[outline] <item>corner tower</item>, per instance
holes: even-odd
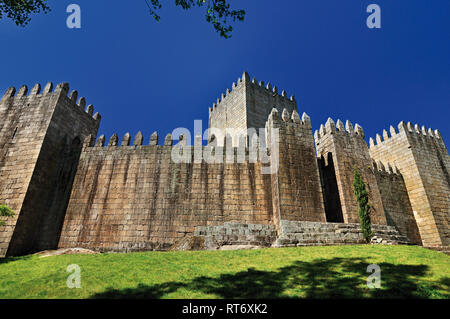
[[[450,156],[438,130],[427,129],[423,126],[408,124],[400,122],[397,130],[391,125],[390,134],[384,129],[383,136],[377,135],[375,140],[370,138],[370,155],[376,161],[380,161],[385,166],[389,165],[396,166],[403,176],[422,241],[424,246],[450,246]]]
[[[367,185],[372,209],[371,217],[373,224],[386,225],[387,223],[382,201],[376,178],[372,170],[372,160],[370,156],[368,146],[364,139],[364,132],[362,127],[356,123],[355,128],[350,121],[346,121],[346,127],[339,119],[336,124],[330,117],[325,125],[321,125],[320,130],[315,132],[315,142],[319,160],[323,183],[325,185],[324,190],[325,207],[327,216],[327,221],[342,221],[346,223],[359,223],[358,206],[353,190],[354,168],[358,169],[361,173]]]
[[[37,83],[27,96],[27,86],[21,87],[17,94],[14,87],[9,88],[0,102],[0,203],[8,205],[16,212],[16,217],[7,219],[7,225],[0,228],[0,256],[11,255],[20,255],[39,250],[55,248],[64,217],[83,141],[88,135],[96,136],[101,117],[98,113],[93,116],[93,105],[86,106],[85,98],[78,99],[78,93],[74,90],[68,97],[69,87],[66,83],[59,84],[53,92],[53,83],[48,83],[41,93],[41,86]]]

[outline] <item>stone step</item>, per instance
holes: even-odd
[[[211,232],[209,233],[218,232],[234,231],[249,232],[257,232],[262,231],[275,232],[275,227],[271,225],[251,224],[243,224],[228,222],[222,225],[210,226],[198,226],[195,231],[202,232]]]
[[[327,228],[320,228],[316,229],[312,228],[298,228],[294,229],[289,227],[287,227],[283,229],[286,233],[294,233],[305,234],[314,233],[318,234],[318,233],[322,234],[331,233],[345,234],[350,233],[355,233],[357,234],[361,232],[360,229],[346,228],[337,229],[331,228],[333,229]],[[386,236],[402,236],[395,230],[385,230],[381,231],[374,229],[373,232],[381,236],[385,235]]]
[[[359,230],[361,225],[357,224],[331,223],[319,223],[303,222],[287,221],[283,221],[281,224],[282,228],[298,229],[299,230],[313,229],[318,230],[316,229],[330,230],[334,229],[355,230]],[[375,231],[384,232],[396,232],[396,228],[392,226],[378,225],[372,225],[372,229]]]
[[[360,244],[366,243],[361,232],[359,224],[330,223],[290,221],[282,220],[281,225],[282,232],[280,236],[274,244],[275,247],[288,246],[321,245]],[[399,234],[395,227],[384,225],[372,225],[372,230],[376,239],[373,243],[390,244],[409,244],[407,238]]]
[[[277,237],[277,233],[275,228],[273,225],[251,224],[245,224],[232,222],[228,222],[221,225],[209,226],[201,226],[197,227],[194,233],[194,236],[203,238],[204,241],[208,243],[207,247],[215,247],[219,249],[224,246],[249,246],[270,247]]]
[[[362,244],[366,243],[361,232],[359,224],[330,223],[287,221],[282,219],[281,224],[281,234],[278,238],[274,225],[249,224],[245,224],[233,222],[228,222],[221,225],[207,226],[200,226],[196,228],[193,236],[201,238],[208,243],[207,247],[212,247],[233,246],[286,247],[302,246]],[[372,229],[375,236],[374,244],[409,244],[407,238],[399,234],[397,230],[392,226],[380,225],[373,225]]]
[[[194,234],[197,236],[202,236],[223,235],[254,235],[273,236],[277,236],[277,235],[276,231],[262,230],[258,231],[254,230],[250,231],[235,229],[217,229],[219,230],[213,229],[207,229],[209,230],[200,231],[196,230]]]
[[[313,233],[309,234],[289,233],[284,233],[279,236],[282,238],[289,238],[301,240],[304,239],[304,240],[322,238],[326,239],[327,238],[356,238],[361,237],[357,234],[345,234],[325,233]]]
[[[355,235],[362,233],[359,231],[343,231],[339,230],[323,231],[317,231],[299,232],[286,232],[285,230],[281,233],[286,234],[297,234],[302,235],[321,234],[325,235],[327,234],[342,235],[340,236],[348,235],[357,234]]]

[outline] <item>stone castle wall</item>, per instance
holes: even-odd
[[[89,106],[86,114],[84,109],[86,100],[82,97],[77,105],[77,92],[73,91],[69,97],[67,96],[69,88],[67,84],[61,84],[52,92],[53,85],[49,82],[42,92],[38,83],[27,96],[27,87],[23,86],[14,97],[14,88],[9,89],[1,101],[0,109],[0,203],[6,204],[16,212],[16,216],[7,220],[7,227],[0,227],[0,255],[16,255],[55,246],[70,194],[72,180],[75,174],[82,140],[89,134],[96,135],[99,123],[99,115],[92,116],[93,107]]]
[[[316,222],[325,222],[326,220],[317,161],[312,132],[310,119],[308,115],[304,113],[301,120],[296,110],[290,113],[285,108],[280,117],[278,111],[274,108],[270,114],[267,124],[268,128],[278,129],[279,133],[278,154],[274,154],[274,149],[270,150],[277,162],[278,169],[272,174],[272,185],[274,201],[274,212],[276,225],[279,230],[279,221],[284,220],[298,220]],[[268,134],[270,140],[272,135]]]
[[[393,226],[403,235],[407,237],[412,243],[421,244],[421,239],[418,227],[413,212],[406,187],[403,177],[397,170],[396,168],[392,169],[389,165],[386,169],[380,161],[378,164],[374,163],[374,172],[382,200],[387,222],[388,225]]]
[[[330,118],[325,125],[321,125],[320,130],[315,132],[315,139],[318,156],[324,159],[332,158],[334,168],[331,172],[335,174],[335,178],[339,195],[339,201],[343,217],[345,223],[359,223],[358,206],[353,190],[354,168],[358,169],[361,173],[368,189],[371,206],[371,219],[374,224],[386,225],[386,219],[380,193],[375,176],[372,170],[372,159],[370,158],[368,146],[364,139],[364,133],[362,127],[357,124],[354,129],[352,124],[348,121],[345,128],[342,122],[338,120],[337,124]],[[329,200],[326,200],[328,204],[328,208],[332,206]],[[328,176],[327,179],[333,179],[333,176]],[[325,196],[331,195],[325,192]]]
[[[143,136],[139,133],[134,140],[127,133],[120,142],[115,133],[107,144],[103,135],[96,140],[100,117],[74,90],[69,94],[68,84],[62,83],[53,91],[51,82],[42,90],[37,84],[27,96],[27,87],[22,87],[16,95],[14,88],[9,89],[0,102],[0,203],[8,205],[17,213],[15,217],[6,219],[8,224],[0,229],[0,255],[21,255],[40,250],[76,246],[105,251],[165,250],[198,232],[201,227],[219,227],[223,224],[265,226],[276,230],[278,238],[290,239],[285,223],[359,223],[358,208],[353,191],[353,168],[361,171],[370,195],[372,223],[392,236],[428,246],[449,246],[450,190],[450,157],[439,132],[400,123],[398,131],[391,127],[391,137],[386,131],[367,145],[362,127],[329,119],[313,136],[310,118],[304,113],[300,119],[294,97],[287,98],[286,94],[245,74],[210,110],[210,128],[239,128],[239,133],[233,136],[210,138],[207,146],[203,146],[201,137],[196,137],[193,147],[188,144],[184,135],[175,146],[170,133],[159,146],[157,133],[151,135],[149,145],[143,145]],[[256,134],[241,138],[248,128],[265,128],[266,139],[258,139]],[[181,155],[181,161],[174,161],[174,154]],[[277,135],[278,143],[272,143]]]
[[[45,94],[40,98],[32,98],[37,95],[37,90],[33,89],[29,97],[27,94],[27,87],[22,87],[15,96],[15,88],[10,88],[3,97],[0,104],[0,203],[6,204],[16,212],[20,212],[23,204],[34,169],[46,132],[51,117],[52,109],[48,106],[54,103],[55,97],[49,94]],[[4,256],[7,250],[19,216],[17,214],[14,218],[8,218],[6,227],[0,227],[0,256]],[[26,112],[23,111],[26,106]],[[47,87],[44,92],[48,91]]]
[[[170,134],[166,138],[163,146],[157,145],[157,137],[153,135],[149,145],[142,146],[142,136],[137,135],[133,146],[128,146],[130,140],[128,135],[120,147],[116,136],[112,137],[107,147],[103,147],[104,137],[100,138],[95,147],[85,147],[81,156],[59,244],[61,248],[79,246],[101,250],[128,251],[156,249],[167,250],[179,240],[194,232],[198,226],[215,226],[230,222],[249,224],[276,224],[281,218],[289,220],[325,221],[310,121],[305,114],[303,122],[295,112],[292,118],[281,119],[275,110],[268,126],[279,128],[282,141],[279,171],[275,174],[263,173],[262,168],[269,169],[270,163],[264,164],[260,158],[253,162],[249,157],[252,151],[259,155],[259,148],[244,148],[245,153],[240,154],[237,148],[229,146],[231,141],[224,143],[225,147],[201,146],[201,140],[196,139],[194,147],[180,143],[176,145],[188,152],[189,163],[175,163],[172,158],[174,148]],[[205,153],[222,154],[221,163],[207,163],[196,156],[196,150]],[[240,164],[237,157],[243,154],[246,159]],[[296,198],[304,198],[299,204]]]
[[[60,240],[59,247],[69,247],[78,246],[102,250],[126,251],[155,249],[166,250],[185,235],[193,233],[197,226],[207,226],[220,225],[227,222],[262,224],[270,224],[272,220],[272,199],[270,183],[270,175],[261,174],[261,162],[249,163],[248,159],[243,163],[217,163],[194,162],[194,152],[192,146],[185,146],[184,151],[191,150],[191,163],[174,163],[171,158],[173,148],[170,134],[166,139],[164,145],[150,145],[142,146],[140,141],[131,146],[86,147],[82,152]],[[226,154],[226,149],[216,147],[215,152]],[[200,144],[200,150],[213,150],[207,147]]]
[[[383,138],[378,134],[375,141],[370,139],[370,153],[373,159],[387,165],[396,166],[403,176],[411,204],[420,232],[423,244],[429,246],[444,246],[450,244],[450,179],[449,175],[450,169],[450,158],[439,131],[428,130],[424,127],[414,126],[401,122],[398,126],[398,130],[391,126],[390,134],[384,129]]]

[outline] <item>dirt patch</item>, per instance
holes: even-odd
[[[241,250],[256,249],[260,249],[265,248],[265,247],[253,245],[224,245],[220,247],[220,250]]]
[[[62,248],[64,249],[52,250],[48,250],[36,253],[35,255],[38,255],[40,259],[41,258],[52,256],[64,255],[71,254],[98,254],[100,253],[92,250],[81,248]]]
[[[199,236],[187,235],[176,242],[169,250],[172,251],[205,250],[215,250],[219,248],[219,244],[210,236]]]

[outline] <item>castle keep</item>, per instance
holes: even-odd
[[[276,88],[252,79],[245,73],[209,110],[209,127],[221,129],[234,128],[234,134],[224,137],[209,133],[207,146],[202,144],[202,137],[195,137],[193,145],[168,133],[162,141],[156,132],[144,143],[145,138],[139,132],[133,139],[128,133],[121,139],[115,134],[107,141],[104,135],[96,138],[101,116],[74,91],[70,93],[68,83],[59,84],[54,90],[51,83],[42,89],[38,84],[28,93],[27,87],[7,89],[0,103],[0,204],[6,204],[16,212],[16,216],[6,219],[7,225],[0,228],[0,256],[14,256],[47,249],[81,247],[102,251],[127,251],[211,248],[218,248],[229,245],[288,246],[330,244],[351,244],[363,242],[359,227],[358,207],[353,191],[353,171],[355,167],[361,172],[369,192],[373,229],[376,235],[389,242],[417,244],[427,246],[450,246],[450,157],[439,132],[403,122],[366,143],[363,128],[359,125],[330,119],[313,134],[310,119],[306,113],[298,114],[295,98]],[[249,128],[264,128],[269,141],[275,128],[280,136],[276,153],[270,143],[259,143],[251,136],[245,135]],[[182,155],[185,161],[173,161],[174,150]],[[274,166],[278,168],[265,174],[263,170]],[[216,160],[204,160],[207,153]]]

